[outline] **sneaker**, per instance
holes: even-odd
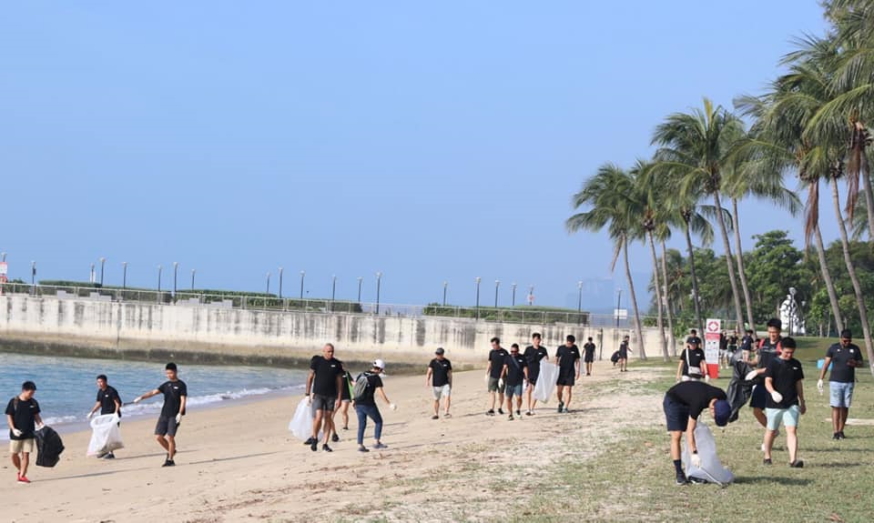
[[[25,484],[29,484],[31,483],[29,479],[27,477],[18,475],[18,483]]]
[[[332,442],[336,443],[340,441],[340,440],[337,434],[335,432],[332,437]]]
[[[564,403],[563,402],[559,402],[558,407],[558,413],[562,413],[564,407]]]
[[[349,430],[348,426],[345,426],[341,429],[345,431]]]
[[[591,376],[591,373],[587,373],[586,376]]]
[[[843,431],[840,431],[838,434],[840,440],[846,439],[846,436],[845,436]]]
[[[790,468],[803,468],[804,466],[804,462],[801,460],[797,460],[789,464]]]
[[[438,420],[439,418],[439,416],[437,415],[433,415],[431,419],[434,420]]]
[[[488,416],[493,416],[495,415],[495,411],[492,409],[491,409],[485,414]]]
[[[769,458],[765,458],[767,459],[763,459],[763,465],[772,465],[772,460]]]
[[[115,459],[114,453],[110,452],[104,456],[104,459]]]
[[[326,452],[333,452],[333,451],[327,444],[323,444],[322,446],[322,450]]]
[[[706,480],[701,478],[695,477],[688,478],[690,484],[701,485],[706,484],[709,482]]]
[[[304,445],[312,445],[314,439],[311,435],[304,443]]]
[[[450,418],[452,417],[450,413],[448,412],[447,411],[444,415],[444,418]]]
[[[526,412],[527,417],[528,416],[532,416],[533,414],[533,412],[529,410],[529,411]]]
[[[832,439],[837,441],[841,439],[840,434],[841,433],[834,433]]]
[[[683,472],[679,472],[676,476],[676,484],[679,485],[686,485],[688,482],[688,480]]]
[[[388,447],[388,446],[381,443],[374,444],[372,448],[378,450],[387,449]]]
[[[170,467],[175,466],[175,462],[173,460],[167,459],[162,466],[163,467]]]
[[[358,449],[359,452],[367,453],[370,451],[365,446],[361,445]]]
[[[521,411],[519,410],[516,411],[516,416],[519,417],[521,417]]]
[[[508,418],[508,420],[512,421],[513,419],[514,421],[514,417],[513,414],[510,414]]]
[[[103,453],[99,453],[97,456],[98,459],[102,459],[106,457],[109,453],[107,452],[101,452]]]
[[[318,441],[314,439],[312,439],[310,445],[311,451],[316,452],[318,449]]]
[[[504,410],[503,412],[502,408],[499,408],[498,410],[498,414],[503,415],[504,415]]]

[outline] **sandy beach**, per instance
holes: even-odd
[[[609,395],[587,396],[587,387],[640,380],[654,373],[646,370],[619,375],[608,363],[597,363],[593,377],[584,377],[575,389],[574,414],[557,414],[554,401],[518,422],[484,415],[487,400],[481,370],[456,373],[451,419],[430,420],[432,400],[422,376],[390,376],[385,379],[386,394],[400,407],[394,412],[381,406],[385,422],[383,440],[390,448],[365,454],[356,451],[355,436],[356,420],[351,409],[350,431],[342,431],[333,453],[312,452],[286,430],[300,396],[290,396],[189,412],[178,435],[179,452],[175,468],[161,468],[164,456],[153,437],[154,419],[138,420],[121,425],[126,448],[117,452],[118,460],[108,461],[85,457],[90,431],[64,435],[67,450],[54,470],[31,466],[31,485],[18,485],[7,454],[0,469],[0,496],[4,501],[2,520],[22,522],[60,521],[121,522],[161,520],[199,522],[272,521],[446,521],[499,519],[507,499],[522,501],[530,494],[525,481],[534,481],[568,453],[594,455],[617,435],[612,428],[621,418],[611,412],[618,401],[622,403],[622,419],[648,419],[657,424],[658,403],[616,390]],[[563,449],[563,438],[583,430],[591,433],[590,444]],[[371,424],[366,437],[373,437]]]

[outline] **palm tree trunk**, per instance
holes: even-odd
[[[847,232],[840,205],[838,184],[835,177],[831,175],[830,180],[832,188],[832,198],[841,236],[842,247],[846,266],[853,286],[858,310],[862,327],[866,351],[871,369],[872,375],[874,375],[874,348],[872,345],[866,307],[862,293],[861,288],[849,250],[849,241]]]
[[[725,251],[725,257],[734,301],[737,324],[736,328],[738,332],[743,332],[743,316],[739,288],[738,290],[737,280],[732,259],[731,247],[722,208],[720,195],[717,190],[714,194],[714,201],[716,208],[717,219]]]
[[[642,360],[647,360],[644,345],[643,331],[633,282],[628,255],[628,245],[627,238],[623,238],[623,251],[626,275],[629,287],[630,300],[632,304],[635,320],[636,333],[640,344],[639,351],[639,355]]]
[[[662,255],[661,264],[662,275],[664,302],[667,317],[668,329],[668,342],[671,348],[672,355],[676,357],[677,348],[674,331],[673,318],[673,314],[671,306],[670,295],[668,291],[668,283],[666,257],[666,248],[665,241],[662,239],[661,244]]]
[[[648,235],[654,271],[653,276],[655,281],[657,305],[657,326],[660,336],[660,341],[662,348],[663,357],[665,362],[670,361],[664,327],[662,291],[659,273],[658,259],[655,246],[654,239],[651,230]]]
[[[871,179],[867,169],[863,169],[861,174],[863,191],[865,196],[869,235],[869,242],[874,242],[874,195],[872,192]],[[866,156],[863,161],[868,162]]]
[[[696,324],[696,329],[703,334],[704,331],[702,318],[700,308],[700,297],[696,272],[695,264],[694,249],[692,241],[689,220],[685,218],[685,233],[689,258],[690,268],[690,273],[692,282],[693,294],[693,303],[695,312]]]
[[[842,331],[844,327],[836,291],[827,263],[825,255],[825,250],[821,233],[817,223],[814,232],[816,250],[824,282],[826,286],[830,302],[835,319],[835,323],[838,334]]]
[[[732,216],[734,233],[736,246],[736,250],[737,266],[745,302],[745,310],[747,317],[747,321],[750,329],[755,330],[754,318],[752,312],[752,301],[748,283],[746,278],[741,237],[739,227],[738,200],[732,197],[732,204],[733,212]],[[738,331],[738,335],[742,335],[742,331]]]

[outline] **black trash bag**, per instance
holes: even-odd
[[[732,408],[732,412],[728,422],[733,422],[738,419],[740,410],[749,400],[751,396],[753,386],[760,380],[746,381],[745,378],[748,373],[755,370],[749,363],[742,361],[736,361],[733,365],[733,375],[727,389],[727,398]]]
[[[615,364],[619,361],[620,357],[620,353],[621,352],[617,351],[613,353],[610,359],[613,364]]]
[[[38,454],[36,462],[37,466],[53,468],[59,462],[60,456],[65,449],[62,441],[58,433],[50,427],[45,426],[35,432]]]

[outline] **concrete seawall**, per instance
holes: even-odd
[[[294,366],[308,360],[326,341],[336,344],[338,358],[351,362],[367,362],[378,356],[396,365],[402,363],[419,366],[430,359],[436,347],[445,347],[448,357],[459,364],[484,366],[491,336],[499,336],[506,348],[515,341],[525,348],[532,332],[542,332],[544,344],[551,350],[563,343],[566,334],[575,334],[581,347],[586,337],[592,336],[597,344],[603,338],[605,359],[615,350],[616,331],[576,325],[495,323],[455,318],[378,316],[363,314],[284,312],[213,308],[195,305],[168,305],[139,302],[116,302],[50,297],[33,297],[17,294],[0,296],[0,349],[19,352],[156,360],[173,359],[192,362],[260,364]],[[645,332],[650,357],[657,356],[656,331]],[[632,349],[640,346],[633,338]]]

